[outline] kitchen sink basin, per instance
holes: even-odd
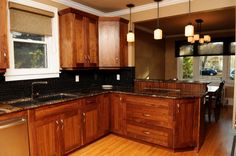
[[[53,94],[49,95],[41,96],[38,97],[33,99],[31,98],[20,99],[12,101],[7,104],[10,104],[11,106],[18,107],[29,107],[41,104],[48,102],[61,100],[73,98],[78,96],[77,95],[64,93],[59,93],[57,94]]]
[[[72,98],[77,97],[77,95],[64,93],[57,93],[59,94],[55,94],[43,96],[36,98],[35,100],[39,102],[46,102],[51,101],[62,100]]]

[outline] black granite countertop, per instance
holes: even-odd
[[[72,90],[68,91],[65,93],[57,93],[49,95],[45,95],[40,97],[33,100],[30,98],[23,98],[0,102],[0,115],[2,115],[8,113],[36,108],[43,106],[50,105],[63,102],[79,99],[97,95],[105,93],[119,93],[133,95],[144,96],[160,98],[169,98],[173,99],[190,98],[196,98],[204,96],[204,94],[189,92],[184,92],[179,90],[169,89],[146,89],[141,91],[137,90],[136,90],[132,87],[123,87],[115,86],[117,87],[113,87],[113,89],[109,90],[105,90],[101,88],[97,88],[78,90]]]
[[[200,81],[186,80],[176,80],[172,79],[168,80],[154,79],[136,79],[133,81],[139,81],[154,82],[159,82],[174,83],[185,83],[200,84],[209,84],[212,82],[208,81]]]

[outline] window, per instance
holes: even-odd
[[[200,80],[217,80],[221,80],[223,76],[223,72],[222,74],[223,68],[223,56],[200,56],[202,57],[199,57],[200,64],[199,62],[200,68]]]
[[[198,46],[198,54],[201,55],[206,55],[219,54],[223,54],[223,42],[211,42],[213,43],[209,43],[203,44]]]
[[[186,56],[193,55],[193,45],[184,45],[180,46],[179,52],[180,51],[179,55],[182,56]]]
[[[14,66],[16,69],[27,68],[47,68],[47,43],[45,40],[46,37],[41,35],[36,35],[25,33],[13,32],[12,35],[13,39],[14,51]]]
[[[193,57],[183,57],[182,60],[182,70],[183,68],[182,73],[183,71],[182,75],[182,78],[185,79],[192,79],[193,77]]]
[[[58,23],[57,8],[52,7],[47,5],[32,1],[20,1],[16,3],[14,2],[9,2],[9,10],[10,18],[9,16],[10,25],[9,29],[10,43],[10,67],[7,71],[5,75],[6,77],[6,81],[36,79],[46,78],[59,77],[59,63],[58,40]],[[34,7],[37,6],[37,8]]]

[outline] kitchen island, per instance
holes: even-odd
[[[203,104],[204,92],[195,92],[185,91],[178,88],[158,88],[149,86],[142,89],[135,87],[115,87],[111,90],[103,90],[100,88],[88,90],[76,90],[61,94],[61,98],[45,98],[45,100],[40,96],[41,100],[35,99],[28,105],[18,106],[4,114],[0,115],[0,120],[5,120],[6,116],[11,117],[20,112],[26,112],[28,120],[30,147],[30,151],[31,155],[65,155],[94,141],[110,133],[114,134],[146,143],[157,146],[161,146],[174,151],[186,149],[192,149],[199,150],[204,139],[204,119]],[[6,101],[3,105],[7,108],[5,105],[12,106],[8,108],[13,108],[13,102]],[[69,94],[71,96],[64,96]]]

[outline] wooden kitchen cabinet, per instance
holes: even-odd
[[[97,99],[98,103],[99,120],[99,136],[102,136],[108,134],[110,131],[110,113],[111,115],[110,110],[110,94],[102,94],[104,95],[99,95]]]
[[[61,155],[65,155],[71,151],[81,146],[81,118],[81,114],[78,108],[78,104],[79,106],[81,101],[77,100],[72,102],[65,102],[65,104],[57,106],[45,107],[34,109],[28,111],[29,121],[30,150],[31,155],[40,155],[45,156],[50,155],[54,156]]]
[[[8,42],[7,23],[7,0],[1,0],[0,3],[0,73],[3,72],[5,72],[9,65],[8,54]]]
[[[87,144],[97,139],[99,135],[98,128],[98,109],[97,96],[93,96],[95,97],[89,97],[84,100],[84,105],[82,109],[83,121],[83,145],[86,144]]]
[[[61,68],[66,69],[70,69],[82,67],[94,67],[98,66],[98,17],[94,15],[83,12],[75,9],[69,8],[59,12],[60,40],[60,54]]]
[[[123,104],[123,98],[122,94],[118,94],[112,93],[111,96],[111,131],[114,133],[122,135],[126,135],[126,107],[124,102]]]
[[[126,40],[126,36],[128,32],[128,21],[119,17],[100,17],[98,26],[99,32],[99,67],[127,67],[128,65],[128,43]]]

